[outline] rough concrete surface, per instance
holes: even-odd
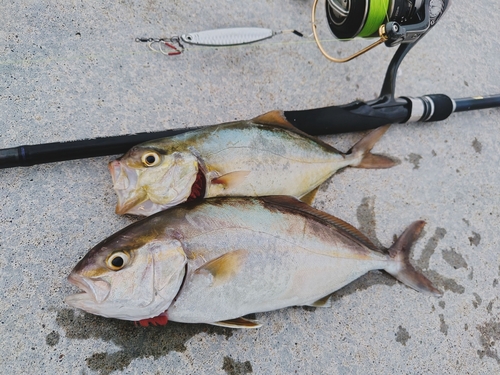
[[[233,330],[209,326],[170,323],[165,327],[139,328],[128,322],[97,317],[69,308],[62,299],[76,290],[65,279],[71,269],[92,246],[136,219],[114,215],[115,197],[107,167],[110,156],[0,171],[0,336],[2,343],[1,374],[51,373],[86,374],[178,374],[492,374],[500,372],[500,243],[499,109],[455,113],[442,123],[393,125],[374,150],[400,159],[400,164],[389,170],[348,169],[324,183],[314,205],[355,225],[376,242],[388,247],[412,220],[423,219],[428,224],[413,250],[414,263],[445,293],[440,299],[419,294],[380,272],[372,272],[336,293],[332,308],[317,309],[297,307],[256,315],[266,324],[258,330]],[[182,56],[166,57],[133,40],[139,36],[156,37],[221,27],[252,26],[309,31],[311,1],[298,0],[212,1],[7,1],[0,1],[0,148],[201,125],[251,118],[272,109],[293,110],[343,104],[358,99],[370,100],[378,96],[385,71],[394,50],[383,46],[349,63],[340,65],[326,61],[313,42],[286,33],[258,44],[219,49],[189,47]],[[500,93],[499,6],[497,0],[454,1],[440,23],[407,55],[399,71],[396,96],[416,96],[441,92],[455,98]],[[367,41],[339,42],[330,39],[321,5],[318,14],[320,31],[330,52],[346,54]],[[322,140],[346,151],[362,134],[322,136]]]

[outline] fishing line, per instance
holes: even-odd
[[[0,67],[5,66],[18,66],[24,69],[28,68],[32,65],[41,66],[45,66],[55,62],[76,62],[84,60],[88,61],[103,58],[110,59],[118,57],[123,57],[138,54],[149,54],[150,50],[147,48],[144,50],[129,50],[125,51],[121,49],[116,49],[116,43],[114,43],[114,49],[108,53],[96,53],[95,51],[87,53],[80,52],[71,54],[71,56],[63,55],[58,53],[61,49],[54,50],[53,56],[45,55],[40,55],[29,53],[29,58],[4,59],[0,59]],[[228,46],[216,46],[217,50],[249,48],[268,48],[292,45],[305,45],[316,44],[311,35],[304,35],[299,39],[292,41],[279,42],[269,41],[265,43],[253,44],[232,45]],[[189,51],[189,53],[200,52],[204,50],[203,46],[185,45],[183,52]],[[336,43],[339,41],[336,37],[326,38],[321,40],[323,44]],[[290,33],[299,36],[297,33],[303,34],[296,30],[284,30],[283,33]],[[47,43],[43,47],[56,46],[60,46],[60,44],[52,43]],[[156,38],[157,41],[163,40],[168,40],[168,38]],[[153,40],[153,38],[135,38],[135,40],[140,39],[146,39]],[[154,49],[154,45],[152,51],[159,53],[160,51]],[[166,52],[170,52],[165,47],[161,47]],[[31,43],[27,45],[31,48]]]
[[[388,47],[406,43],[415,43],[437,22],[449,4],[449,0],[325,0],[327,21],[331,32],[337,39],[320,39],[317,34],[316,17],[316,11],[318,0],[314,0],[311,22],[312,26],[312,35],[307,35],[297,30],[290,30],[274,31],[270,29],[246,27],[208,30],[169,37],[156,38],[144,37],[135,38],[136,42],[147,43],[149,50],[169,56],[181,55],[186,50],[185,45],[233,48],[271,38],[279,34],[291,33],[305,40],[296,43],[311,43],[308,38],[314,37],[314,41],[324,56],[335,62],[344,62],[349,61],[380,44],[385,43]],[[346,58],[336,58],[329,56],[321,44],[335,41],[350,41],[357,37],[366,38],[377,36],[378,29],[379,40]],[[274,46],[292,44],[296,42],[287,41],[267,44]],[[8,65],[13,62],[3,60],[0,65]],[[24,66],[37,60],[31,59],[27,62],[23,60]]]
[[[268,39],[280,34],[291,33],[301,38],[302,40],[281,42],[270,42],[258,44],[259,47],[264,46],[304,45],[317,43],[314,39],[314,34],[304,35],[301,31],[295,30],[291,30],[273,31],[273,35],[270,37],[237,44],[208,44],[192,43],[184,44],[183,40],[179,39],[179,36],[156,38],[139,37],[135,38],[135,42],[147,43],[148,49],[154,52],[169,56],[175,56],[188,51],[202,51],[204,47],[210,47],[220,49],[225,49],[250,48],[258,42]],[[330,43],[342,41],[352,41],[357,38],[345,38],[341,39],[337,38],[327,38],[319,39],[321,43]],[[179,40],[182,45],[179,45]],[[215,30],[207,30],[211,31]]]
[[[368,15],[365,24],[363,28],[359,34],[360,37],[368,37],[373,35],[384,22],[385,19],[388,19],[388,12],[389,0],[370,0],[368,7]]]
[[[412,0],[325,0],[328,23],[331,30],[338,40],[348,41],[358,37],[375,37],[378,29],[380,40],[369,47],[347,59],[336,59],[328,56],[321,46],[321,40],[317,37],[315,16],[318,0],[315,0],[312,9],[312,34],[307,36],[296,30],[274,31],[266,28],[248,27],[225,28],[201,31],[161,38],[147,38],[142,37],[136,38],[136,42],[145,42],[150,50],[169,56],[180,55],[185,49],[185,44],[210,47],[231,47],[258,42],[288,32],[303,38],[309,38],[313,36],[316,43],[323,54],[333,61],[340,62],[348,61],[362,53],[387,40],[388,36],[383,28],[385,20],[389,20],[389,6],[397,1],[398,11],[401,9],[399,2],[406,1],[412,3]],[[424,0],[414,0],[418,2]]]
[[[328,43],[336,40],[347,41],[353,40],[357,35],[343,35],[333,32],[337,39],[324,39],[320,40],[315,33],[315,22],[313,17],[313,33],[307,35],[295,29],[289,30],[274,31],[266,28],[244,27],[216,29],[158,38],[144,37],[135,38],[136,42],[146,43],[149,50],[168,56],[176,56],[181,54],[186,50],[185,45],[216,47],[232,48],[265,40],[280,34],[290,33],[303,39],[300,43],[312,43],[312,36],[319,46],[323,43]],[[346,1],[350,5],[351,3],[359,8],[360,3],[362,8],[366,2],[367,10],[366,17],[362,18],[362,29],[359,36],[372,36],[373,33],[387,16],[387,12],[389,1],[399,1],[397,0],[326,0],[327,10],[330,3]],[[344,11],[342,14],[347,16],[347,22],[353,17],[358,17],[357,13],[350,14]],[[296,42],[283,42],[269,43],[274,46],[291,44]],[[13,62],[3,61],[0,65],[8,65]],[[37,60],[31,59],[28,64]],[[336,17],[333,13],[330,17]],[[316,0],[314,7],[315,10],[317,0]],[[52,61],[49,57],[47,62]],[[381,40],[376,44],[381,44]],[[26,60],[22,62],[26,65]],[[320,47],[323,53],[326,54]]]
[[[208,30],[178,35],[166,38],[136,38],[135,41],[140,42],[147,43],[148,48],[154,52],[158,52],[168,56],[178,55],[184,52],[186,44],[195,46],[216,47],[234,47],[253,43],[269,39],[279,34],[290,33],[302,38],[308,38],[303,33],[297,30],[287,30],[275,31],[266,28],[250,27],[238,27],[236,28],[227,28]],[[286,42],[273,44],[285,44]]]

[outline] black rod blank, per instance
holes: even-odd
[[[153,139],[174,136],[197,128],[188,128],[186,129],[177,129],[155,132],[146,132],[126,135],[114,136],[74,141],[49,143],[45,144],[19,146],[12,148],[0,149],[0,169],[23,166],[29,166],[40,164],[86,158],[120,154],[124,153],[133,146]]]
[[[289,122],[299,129],[311,135],[317,135],[334,134],[372,129],[382,125],[393,123],[403,123],[409,120],[411,109],[407,100],[400,98],[385,103],[382,98],[369,103],[358,101],[346,105],[295,111],[284,111],[285,116]],[[150,140],[172,136],[199,128],[176,129],[154,132],[148,132],[83,140],[33,145],[27,145],[4,149],[0,149],[0,169],[86,158],[122,154],[129,150],[133,146]],[[454,112],[458,112],[496,107],[500,107],[500,94],[495,96],[454,99],[455,105]]]
[[[487,108],[500,107],[500,95],[492,95],[494,96],[478,97],[472,97],[468,98],[454,99],[455,104],[456,106],[454,112],[460,112],[472,110],[487,109]]]

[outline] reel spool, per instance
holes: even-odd
[[[346,58],[339,59],[329,56],[320,44],[317,34],[315,21],[316,9],[318,0],[314,1],[312,14],[313,33],[317,44],[322,53],[330,60],[336,62],[347,62],[382,43],[390,47],[402,44],[416,43],[439,19],[449,4],[451,0],[325,0],[326,14],[329,27],[334,36],[341,40],[348,40],[356,37],[369,38],[378,36],[379,40],[367,47]]]

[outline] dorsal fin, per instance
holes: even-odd
[[[351,239],[365,246],[371,250],[384,253],[375,245],[362,233],[356,228],[350,224],[338,218],[314,208],[302,202],[295,198],[288,196],[269,196],[261,198],[264,202],[277,206],[279,206],[310,215],[335,228]]]
[[[259,124],[283,128],[310,139],[323,146],[330,150],[334,149],[332,150],[341,153],[332,146],[318,138],[310,135],[299,129],[289,122],[284,115],[284,112],[280,110],[275,110],[263,114],[252,119],[250,122],[257,124]]]
[[[252,119],[251,122],[268,125],[279,126],[289,128],[295,130],[299,130],[293,126],[285,117],[283,111],[279,110],[274,110],[269,112],[268,112],[258,116]]]

